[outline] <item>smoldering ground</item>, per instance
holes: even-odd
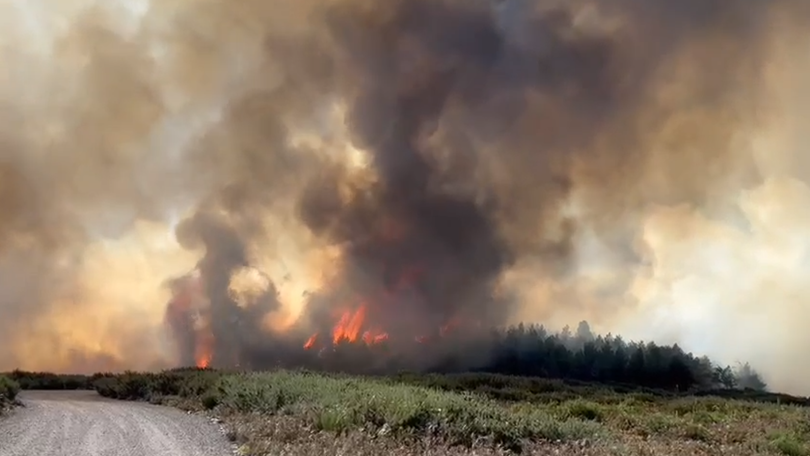
[[[244,347],[285,339],[300,327],[312,332],[330,324],[330,310],[357,296],[374,297],[392,289],[399,278],[419,270],[419,280],[390,300],[372,299],[373,324],[408,333],[457,317],[494,325],[522,320],[561,324],[587,318],[596,329],[671,342],[729,361],[751,360],[773,387],[801,393],[809,372],[795,371],[808,337],[802,329],[808,293],[805,203],[810,202],[801,118],[807,107],[808,46],[806,2],[787,0],[751,3],[738,0],[501,1],[353,0],[279,2],[257,0],[102,4],[44,1],[4,4],[3,58],[9,68],[0,85],[3,107],[0,195],[1,367],[71,370],[162,367],[180,360],[163,317],[172,293],[166,282],[199,267],[219,357],[231,359]]]

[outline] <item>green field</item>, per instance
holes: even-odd
[[[375,378],[287,371],[252,373],[231,373],[206,370],[183,369],[157,373],[98,374],[91,377],[14,373],[24,388],[94,388],[102,395],[116,399],[149,401],[217,416],[245,455],[284,454],[360,455],[463,454],[491,455],[507,453],[585,455],[810,455],[810,412],[806,399],[751,391],[725,391],[726,398],[709,395],[693,396],[660,391],[484,374],[432,375],[405,375]]]

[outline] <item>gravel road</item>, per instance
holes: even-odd
[[[233,454],[232,447],[216,425],[203,417],[188,414],[176,409],[140,403],[106,400],[94,392],[80,391],[54,392],[29,392],[22,393],[21,398],[25,405],[0,420],[0,456],[225,456]]]

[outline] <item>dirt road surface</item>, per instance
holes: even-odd
[[[16,410],[9,416],[0,419],[0,456],[228,456],[233,454],[232,447],[216,425],[203,417],[188,414],[179,410],[140,403],[106,400],[94,392],[80,391],[61,392],[26,392],[20,396],[25,406]]]

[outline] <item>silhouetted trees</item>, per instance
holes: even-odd
[[[733,374],[735,381],[735,386],[744,389],[751,389],[761,391],[766,391],[767,386],[758,373],[746,361],[746,363],[738,365]]]
[[[764,391],[766,386],[760,375],[747,363],[735,367],[715,365],[708,357],[699,357],[685,351],[677,345],[661,345],[651,342],[627,342],[617,335],[594,335],[587,322],[581,322],[574,332],[567,327],[556,334],[539,325],[519,325],[505,329],[473,333],[461,331],[419,346],[413,353],[405,355],[385,344],[369,347],[361,343],[354,344],[344,343],[335,348],[316,353],[303,366],[312,369],[367,374],[382,374],[403,371],[416,371],[447,374],[452,373],[474,372],[573,380],[678,391],[737,388]]]
[[[491,341],[494,345],[490,361],[475,370],[493,373],[547,377],[606,383],[629,384],[652,388],[682,391],[693,389],[732,388],[766,390],[766,385],[759,374],[747,363],[734,367],[715,365],[708,357],[698,357],[681,349],[677,344],[671,346],[640,342],[625,342],[621,337],[610,335],[593,335],[587,322],[582,321],[573,334],[568,327],[555,334],[549,332],[542,326],[528,326],[520,325],[493,334]]]

